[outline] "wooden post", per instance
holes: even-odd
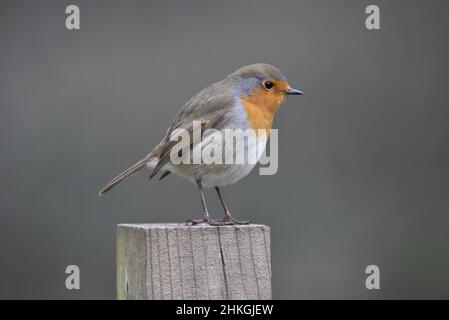
[[[119,224],[117,228],[117,295],[119,299],[271,299],[270,227],[263,225],[211,226],[207,225],[187,226],[183,224]]]

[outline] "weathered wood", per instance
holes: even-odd
[[[207,225],[187,226],[183,224],[119,224],[117,228],[117,299],[271,299],[271,276],[270,227],[263,225],[245,225],[216,227]]]

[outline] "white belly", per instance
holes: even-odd
[[[204,153],[201,164],[184,164],[174,165],[171,163],[167,163],[167,169],[178,175],[188,179],[193,182],[200,180],[204,187],[222,186],[234,183],[241,179],[250,173],[257,163],[262,155],[265,149],[267,141],[267,136],[263,134],[258,134],[260,136],[250,135],[245,144],[243,149],[231,143],[226,143],[221,149],[223,152],[222,163],[214,163],[208,162],[204,163],[206,159]],[[218,150],[223,141],[219,141],[208,136],[201,143],[194,147],[193,152],[198,152],[199,148],[204,151],[206,146],[210,149]],[[244,150],[245,154],[243,155],[237,150]],[[192,161],[193,156],[189,159]]]

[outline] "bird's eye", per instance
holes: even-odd
[[[265,81],[263,84],[265,88],[269,90],[273,88],[274,86],[274,84],[270,81]]]

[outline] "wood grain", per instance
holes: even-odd
[[[117,228],[117,299],[267,299],[271,299],[271,273],[270,228],[264,225],[214,226],[203,225],[189,226],[182,224],[119,224]]]

